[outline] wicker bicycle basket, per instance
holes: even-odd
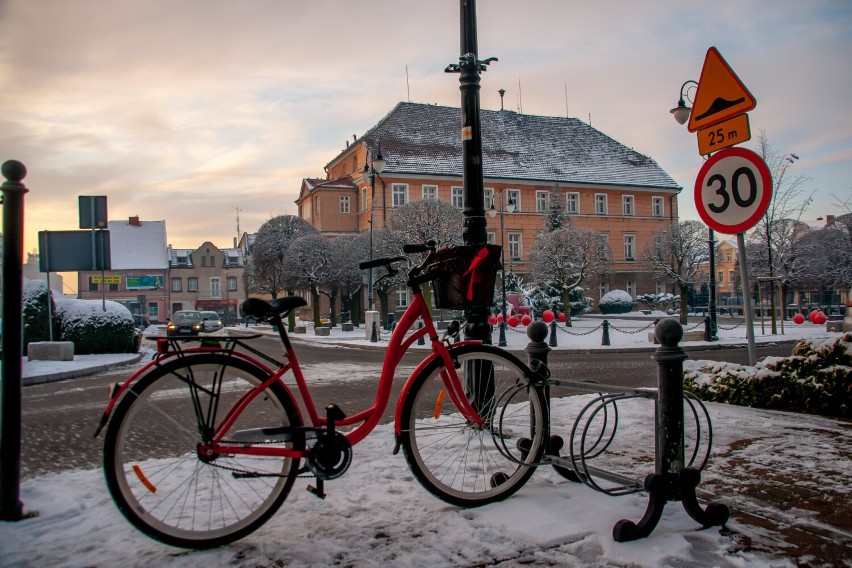
[[[433,260],[427,267],[427,273],[433,276],[436,307],[443,309],[463,309],[492,306],[494,299],[494,287],[497,270],[501,267],[500,258],[501,247],[496,245],[466,245],[458,247],[446,248],[437,251]]]

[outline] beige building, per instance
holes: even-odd
[[[208,241],[204,243],[196,249],[176,249],[169,246],[168,251],[169,264],[168,285],[169,305],[172,313],[181,310],[196,310],[215,311],[221,315],[224,321],[232,322],[239,318],[238,305],[246,297],[243,280],[245,261],[243,249],[239,248],[220,249]]]

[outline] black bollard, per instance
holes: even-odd
[[[418,345],[425,345],[425,337],[421,335],[418,339],[417,342]],[[422,329],[424,325],[422,321],[418,323],[418,330]]]
[[[20,500],[22,376],[22,363],[23,343],[21,331],[23,327],[22,306],[22,295],[24,208],[24,194],[28,191],[22,182],[27,172],[23,163],[10,159],[2,164],[2,174],[6,179],[1,188],[3,202],[2,303],[3,327],[5,331],[2,336],[2,401],[0,431],[0,520],[17,521],[24,518],[23,505]]]
[[[376,320],[374,320],[372,325],[371,336],[370,342],[377,342],[378,340],[378,335],[379,333],[378,328],[378,324]]]
[[[557,325],[556,321],[551,321],[550,326],[549,347],[557,347],[557,336],[556,338],[557,330]]]
[[[712,324],[712,320],[709,316],[705,316],[704,321],[705,326],[704,333],[704,341],[709,341],[707,342],[713,341]]]
[[[609,325],[608,320],[603,320],[602,325],[602,338],[601,345],[606,346],[610,346]]]
[[[527,354],[530,367],[535,369],[536,365],[533,361],[539,361],[546,366],[548,354],[551,349],[545,341],[548,334],[548,327],[546,323],[538,321],[531,322],[526,331],[528,337],[530,341],[524,350]]]
[[[628,520],[621,520],[613,527],[613,539],[619,542],[631,541],[649,536],[661,518],[664,507],[668,501],[680,501],[689,515],[704,527],[723,525],[728,520],[729,510],[724,504],[712,503],[704,510],[698,503],[695,490],[700,480],[700,471],[685,467],[684,447],[683,388],[683,361],[689,357],[678,345],[683,336],[683,328],[677,320],[670,318],[661,321],[656,325],[655,336],[660,345],[653,356],[658,364],[658,395],[655,420],[656,436],[655,473],[648,475],[643,483],[649,494],[649,502],[644,515],[638,523]]]

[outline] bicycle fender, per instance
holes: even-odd
[[[396,443],[393,454],[399,453],[399,440],[402,428],[401,417],[404,400],[408,394],[415,378],[430,364],[436,359],[440,358],[440,354],[434,351],[424,358],[412,372],[407,379],[399,395],[394,414],[395,432]],[[481,344],[482,340],[467,340],[452,344],[448,349],[451,354],[454,349],[468,345],[477,344]]]

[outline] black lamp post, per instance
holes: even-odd
[[[505,332],[507,313],[506,290],[505,250],[504,214],[507,209],[509,213],[515,212],[515,203],[510,199],[505,209],[501,199],[501,206],[499,210],[500,220],[501,252],[501,276],[502,298],[502,319],[499,325],[499,333],[498,346],[505,347],[507,344]],[[488,213],[492,219],[498,214],[492,199],[492,203]]]
[[[370,227],[369,252],[369,260],[373,260],[373,237],[374,233],[373,224],[373,216],[375,197],[375,177],[380,175],[388,163],[382,156],[380,142],[374,147],[367,147],[367,159],[369,159],[369,163],[365,163],[364,169],[361,174],[361,178],[370,188],[370,205],[368,222]],[[371,268],[368,273],[368,289],[367,308],[372,311],[374,299],[373,290],[373,269]]]
[[[715,255],[715,241],[714,230],[708,227],[709,263],[709,280],[708,284],[709,290],[708,307],[710,319],[712,323],[712,334],[711,339],[716,339],[717,320],[716,303]],[[676,107],[672,108],[670,112],[678,123],[682,125],[686,123],[690,116],[692,109],[685,104],[685,99],[688,98],[688,92],[687,85],[694,84],[697,88],[698,82],[692,80],[688,80],[683,83],[680,89],[679,99]]]

